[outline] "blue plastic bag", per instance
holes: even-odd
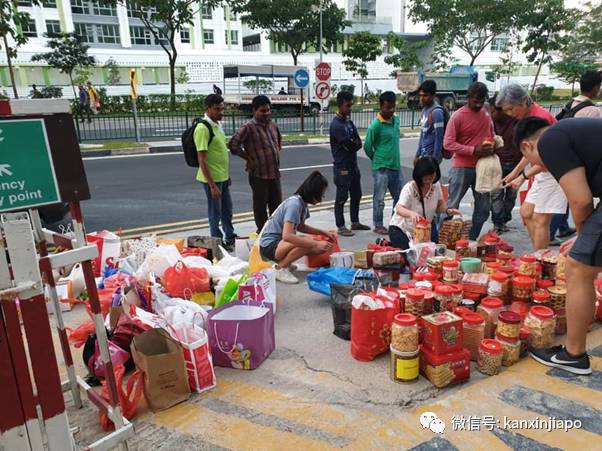
[[[351,284],[354,282],[354,278],[357,271],[356,269],[348,268],[335,267],[333,268],[320,268],[313,272],[307,275],[307,283],[310,290],[317,292],[326,296],[331,296],[331,284]]]

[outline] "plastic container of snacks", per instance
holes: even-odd
[[[451,305],[453,301],[452,296],[454,290],[449,286],[445,285],[441,285],[436,288],[434,293],[434,297],[433,310],[436,312],[440,312],[448,310]]]
[[[543,289],[546,290],[551,287],[554,286],[554,282],[551,280],[547,280],[541,279],[536,281],[536,287],[539,291],[539,289]]]
[[[531,301],[533,290],[534,280],[532,277],[522,276],[516,276],[512,281],[512,296],[517,299],[524,300],[528,302]]]
[[[502,344],[503,349],[502,366],[510,366],[516,363],[520,360],[521,342],[518,337],[514,339],[509,337],[506,337],[500,334],[496,333],[495,339]]]
[[[520,315],[521,319],[521,323],[525,319],[529,311],[529,305],[526,301],[516,300],[511,303],[509,310],[516,313]]]
[[[455,244],[456,248],[455,249],[456,254],[456,258],[458,261],[464,258],[470,257],[469,241],[467,240],[458,240]]]
[[[419,376],[419,371],[420,361],[419,351],[417,350],[413,352],[398,352],[391,344],[390,349],[390,376],[393,381],[398,382],[412,382],[417,380]]]
[[[501,343],[493,339],[482,339],[479,345],[479,350],[477,362],[479,372],[486,375],[492,376],[498,374],[499,370],[502,365],[503,355],[503,347]]]
[[[493,273],[498,272],[502,265],[499,263],[495,261],[487,263],[486,264],[485,266],[486,272],[490,277]]]
[[[498,333],[504,337],[511,339],[518,339],[520,334],[521,317],[518,313],[511,311],[503,311],[499,313],[498,318],[496,333]]]
[[[485,337],[485,320],[481,314],[473,312],[465,312],[462,316],[463,320],[464,336],[464,347],[470,351],[471,356],[471,360],[476,361],[478,357],[479,346],[481,342]]]
[[[555,318],[554,311],[548,307],[544,306],[532,306],[529,313],[525,319],[524,324],[531,332],[531,346],[535,348],[544,348],[551,347],[554,343],[555,327]]]
[[[537,261],[536,257],[532,255],[523,255],[520,259],[520,263],[518,271],[520,275],[524,276],[533,277],[536,275],[536,271]]]
[[[494,272],[490,277],[488,287],[488,296],[504,298],[508,296],[510,291],[510,287],[509,276],[502,272]]]
[[[545,305],[549,306],[550,304],[550,297],[551,299],[550,293],[546,290],[539,289],[535,291],[534,291],[532,296],[533,304],[536,305]]]
[[[409,313],[400,313],[394,316],[391,331],[391,344],[392,348],[399,352],[406,353],[412,353],[418,351],[418,326],[417,317]]]
[[[566,287],[562,286],[554,286],[547,289],[550,295],[550,306],[555,310],[561,310],[565,309],[566,303],[566,297],[567,291]]]
[[[531,345],[531,334],[530,330],[526,327],[522,326],[520,330],[521,352],[521,357],[527,356],[527,352]]]
[[[442,262],[443,281],[453,283],[457,283],[458,279],[459,262],[455,260],[451,260],[447,261]]]
[[[429,242],[431,241],[431,222],[427,220],[423,219],[418,221],[415,226],[413,232],[413,239],[414,243],[418,243]]]
[[[424,300],[425,294],[423,290],[414,288],[409,288],[405,293],[405,312],[412,314],[418,317],[423,315],[424,308]]]
[[[485,319],[485,338],[492,338],[498,319],[498,314],[502,311],[503,307],[503,303],[501,299],[493,297],[487,297],[482,299],[481,303],[478,306],[476,312],[481,314]]]

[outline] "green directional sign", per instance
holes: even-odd
[[[22,120],[10,120],[0,121],[0,212],[30,208],[43,205],[56,203],[60,201],[59,191],[46,131],[43,119],[24,119]]]

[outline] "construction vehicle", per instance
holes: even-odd
[[[470,85],[479,80],[479,73],[471,66],[453,66],[449,72],[426,72],[421,71],[415,72],[397,72],[397,88],[405,94],[408,108],[419,108],[418,86],[426,80],[432,80],[436,82],[437,86],[437,96],[439,103],[451,111],[463,105],[467,102],[467,92]]]

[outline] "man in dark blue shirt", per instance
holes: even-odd
[[[337,102],[338,110],[330,125],[330,144],[333,157],[334,181],[336,187],[335,212],[335,219],[339,234],[343,236],[354,236],[353,230],[371,230],[368,226],[359,223],[359,206],[362,195],[359,168],[357,162],[357,151],[362,148],[362,142],[355,126],[350,118],[353,102],[353,94],[347,91],[341,91],[337,96]],[[344,206],[350,196],[351,230],[345,227]]]

